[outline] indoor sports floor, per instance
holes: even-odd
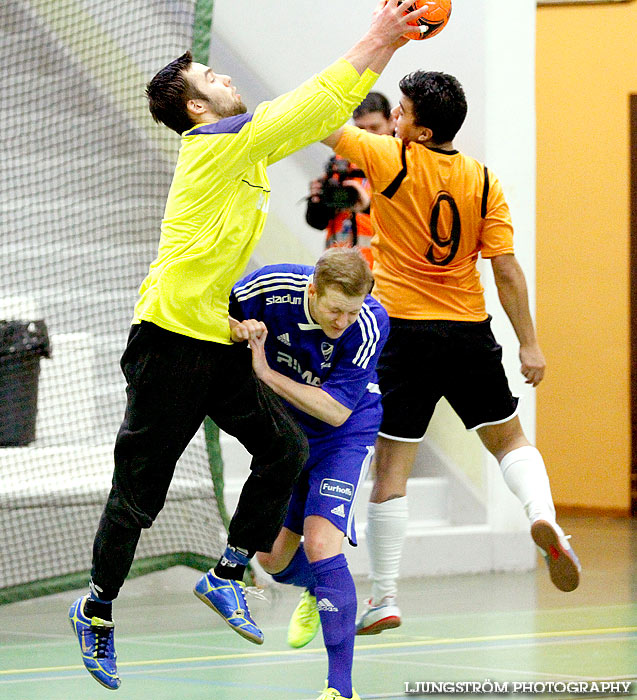
[[[405,620],[400,628],[379,635],[356,638],[354,684],[362,699],[403,699],[415,696],[416,683],[429,681],[530,682],[589,680],[637,681],[637,519],[563,518],[560,523],[573,535],[573,543],[585,568],[579,589],[567,595],[552,588],[543,565],[536,572],[413,579],[402,583],[400,602]],[[124,700],[316,700],[323,686],[327,664],[320,634],[305,650],[289,650],[285,641],[287,622],[299,593],[283,586],[266,590],[269,602],[253,600],[250,607],[266,638],[263,646],[254,646],[236,635],[190,593],[199,573],[179,568],[128,581],[115,607],[116,640],[122,684],[116,695],[98,685],[85,671],[67,620],[68,605],[83,592],[67,593],[0,607],[0,698],[8,700],[95,700],[112,696]],[[368,590],[365,580],[359,582],[359,601]],[[583,697],[563,692],[549,697]],[[637,697],[636,681],[629,692]]]

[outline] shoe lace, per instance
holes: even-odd
[[[91,631],[96,635],[94,654],[94,658],[106,658],[112,655],[110,652],[111,641],[113,637],[114,628],[100,625],[91,625]]]
[[[268,602],[270,600],[264,595],[264,590],[256,586],[245,586],[244,591],[250,596],[256,599],[262,600]]]

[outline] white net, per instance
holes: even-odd
[[[0,602],[67,588],[88,577],[93,536],[111,483],[113,442],[125,409],[125,383],[119,367],[140,282],[156,252],[161,218],[179,144],[178,137],[151,121],[144,94],[145,85],[157,70],[192,46],[195,0],[4,0],[0,5],[0,101],[2,153],[0,160],[0,245],[3,273],[0,282],[0,320],[46,323],[52,357],[12,354],[7,343],[0,350],[0,580]],[[166,507],[151,530],[144,532],[136,555],[137,572],[161,565],[218,556],[226,536],[214,495],[204,436],[201,430],[178,464]],[[36,417],[32,398],[22,396],[35,388],[40,367]]]

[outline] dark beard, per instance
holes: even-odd
[[[217,112],[217,116],[221,119],[236,116],[247,113],[247,108],[243,102],[239,101],[238,103],[235,103],[230,107],[223,109],[219,112]]]

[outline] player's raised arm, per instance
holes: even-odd
[[[406,32],[408,19],[399,8],[398,0],[380,0],[374,11],[370,27],[366,34],[344,55],[345,59],[354,66],[361,76],[367,68],[380,73],[396,50],[409,41],[402,36]],[[421,10],[416,13],[409,13],[415,15],[414,19],[425,13]]]
[[[367,68],[380,74],[396,50],[408,42],[404,35],[409,29],[409,22],[413,23],[426,14],[428,8],[424,6],[406,14],[399,4],[399,0],[380,0],[373,14],[371,25],[367,33],[345,54],[344,58],[355,67],[361,76]]]
[[[398,0],[382,0],[375,9],[370,27],[360,40],[338,61],[294,90],[258,107],[254,114],[252,125],[250,156],[256,160],[264,158],[271,164],[312,143],[319,141],[343,124],[368,93],[396,50],[409,41],[402,36],[408,29],[408,21],[415,22],[428,8],[421,8],[405,15],[398,5]]]

